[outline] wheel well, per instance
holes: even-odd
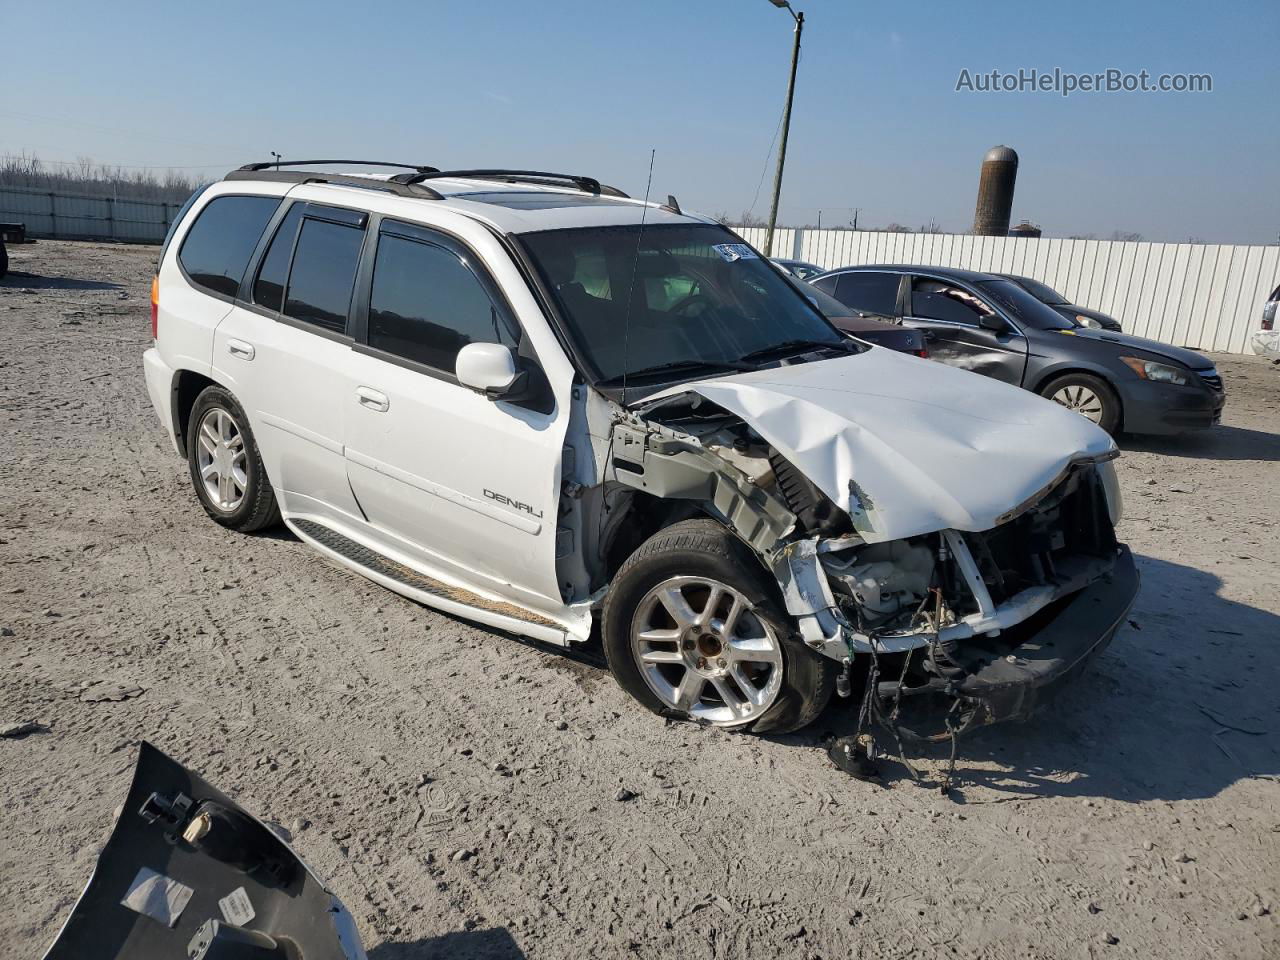
[[[647,540],[661,530],[683,520],[707,515],[698,503],[692,500],[664,499],[639,491],[632,491],[626,502],[618,507],[624,513],[611,523],[613,531],[603,552],[603,582],[610,582],[624,562]]]
[[[185,456],[187,452],[185,432],[195,400],[203,390],[210,386],[218,385],[214,380],[195,372],[187,370],[179,370],[176,374],[172,390],[172,401],[174,430],[180,452]]]
[[[1068,368],[1054,370],[1039,380],[1032,391],[1043,396],[1046,387],[1061,378],[1070,375],[1086,375],[1102,381],[1111,391],[1118,409],[1117,429],[1122,429],[1124,422],[1124,405],[1120,392],[1112,381],[1111,377],[1105,373],[1090,368]]]

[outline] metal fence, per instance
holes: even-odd
[[[28,237],[34,238],[88,240],[109,240],[136,243],[162,243],[171,221],[181,207],[181,203],[126,199],[12,186],[0,186],[0,220],[26,223]]]
[[[1189,244],[825,230],[785,229],[775,232],[774,255],[805,260],[829,269],[848,265],[885,263],[918,264],[1024,275],[1043,281],[1075,303],[1113,315],[1122,323],[1126,332],[1197,349],[1247,354],[1249,336],[1260,327],[1262,307],[1280,283],[1280,246]],[[765,229],[740,227],[735,230],[757,248],[763,249]]]

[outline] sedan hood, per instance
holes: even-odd
[[[1079,328],[1069,333],[1084,339],[1110,343],[1122,347],[1127,347],[1172,360],[1194,370],[1201,370],[1213,367],[1212,361],[1197,352],[1158,341],[1129,334],[1093,328]]]
[[[1075,461],[1109,456],[1115,448],[1110,436],[1086,419],[1050,401],[998,381],[879,347],[858,355],[755,371],[679,385],[649,397],[646,401],[693,392],[740,417],[850,516],[862,537],[869,542],[888,541],[949,528],[966,531],[990,530],[1004,516],[1045,491]]]

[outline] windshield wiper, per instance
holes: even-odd
[[[808,348],[814,349],[818,348],[839,350],[843,352],[856,352],[856,345],[849,341],[832,341],[809,339],[794,339],[773,344],[748,353],[741,358],[745,361],[750,361],[762,359],[776,355],[784,355]]]
[[[600,382],[606,385],[621,383],[626,378],[648,377],[663,374],[697,370],[704,371],[730,370],[735,371],[752,371],[758,368],[753,364],[728,360],[722,361],[682,359],[639,369],[607,378]]]

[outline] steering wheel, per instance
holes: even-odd
[[[706,308],[714,308],[714,304],[710,298],[704,294],[698,293],[687,296],[671,307],[668,313],[677,316],[682,316],[692,307],[701,304]]]

